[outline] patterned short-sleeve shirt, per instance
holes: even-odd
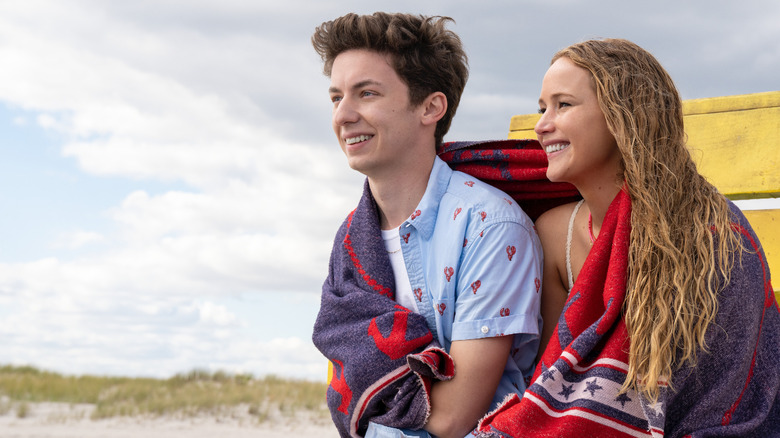
[[[511,198],[501,191],[464,173],[452,170],[441,160],[436,158],[425,193],[415,212],[400,226],[401,246],[411,285],[420,313],[424,315],[438,340],[448,351],[453,341],[483,338],[515,334],[513,347],[494,401],[498,404],[510,391],[522,394],[531,375],[538,346],[541,321],[539,310],[542,272],[542,249],[531,220]]]

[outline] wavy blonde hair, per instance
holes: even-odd
[[[672,372],[686,363],[695,364],[698,349],[707,352],[705,333],[718,312],[718,292],[728,283],[734,250],[742,245],[731,227],[730,210],[725,198],[698,172],[686,146],[681,99],[671,77],[652,55],[634,43],[619,39],[603,39],[579,43],[557,52],[552,61],[565,57],[591,73],[600,106],[622,156],[623,174],[632,205],[627,292],[623,310],[630,339],[628,374],[622,390],[635,389],[655,402],[659,394],[659,381],[668,380]]]

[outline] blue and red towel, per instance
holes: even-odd
[[[433,380],[450,379],[454,373],[453,363],[448,354],[435,343],[424,317],[398,305],[394,300],[394,277],[380,232],[376,206],[366,183],[363,196],[357,208],[349,216],[338,232],[331,257],[329,275],[323,287],[320,311],[314,326],[313,339],[315,345],[331,362],[333,371],[327,393],[327,402],[334,422],[342,437],[358,437],[364,434],[370,420],[390,427],[422,429],[430,412],[430,387]]]

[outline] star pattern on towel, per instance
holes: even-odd
[[[543,370],[541,374],[542,379],[542,383],[544,383],[549,379],[555,381],[554,374],[555,376],[555,371],[554,369],[550,369],[548,368],[542,363]]]
[[[632,401],[632,399],[626,394],[628,393],[622,393],[618,395],[618,397],[614,400],[621,403],[621,407],[625,408],[625,404]]]
[[[592,381],[588,382],[586,382],[586,387],[585,392],[589,392],[591,393],[591,397],[594,397],[596,391],[603,389],[604,388],[599,385],[598,386],[597,380],[595,377]]]
[[[574,384],[568,385],[562,384],[562,390],[557,394],[564,397],[567,402],[569,397],[569,396],[573,394],[575,392],[573,388]]]
[[[655,415],[660,417],[664,414],[662,401],[661,403],[660,401],[650,405],[649,408],[653,410]]]

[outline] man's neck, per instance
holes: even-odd
[[[368,180],[372,195],[377,203],[381,229],[386,230],[397,228],[412,214],[424,195],[433,166],[435,155],[420,159],[415,167],[383,177],[369,177]]]

